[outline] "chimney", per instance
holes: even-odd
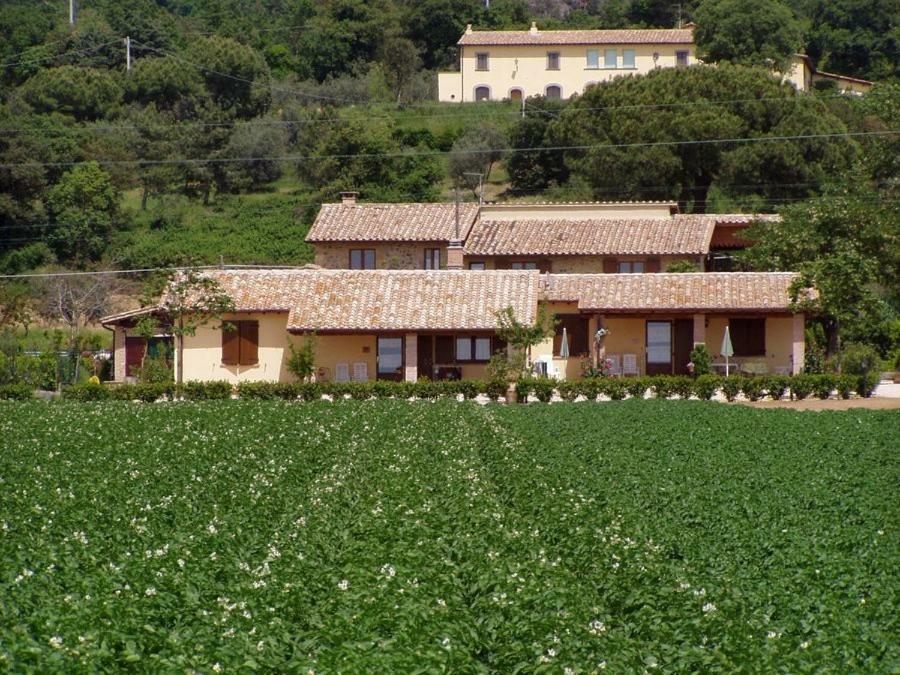
[[[473,30],[472,29],[472,24],[470,23],[466,25],[465,34],[467,35],[472,34]]]
[[[360,193],[353,191],[340,192],[341,200],[342,204],[347,205],[355,205],[357,202],[357,198]]]
[[[447,270],[463,270],[463,242],[457,239],[449,242],[447,250]]]
[[[530,28],[530,34],[533,35],[537,35],[539,32],[535,22],[533,21]]]

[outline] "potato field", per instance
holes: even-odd
[[[336,402],[221,401],[144,404],[134,403],[0,402],[0,671],[399,673],[416,672],[891,672],[900,667],[897,618],[900,413],[889,411],[796,413],[681,400],[503,406],[460,402],[348,401]]]

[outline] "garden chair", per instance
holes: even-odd
[[[349,363],[337,363],[335,366],[335,374],[334,378],[335,382],[346,382],[350,381]]]
[[[635,354],[624,354],[623,357],[622,374],[625,376],[638,376],[639,374],[637,363],[637,359]]]
[[[357,362],[353,364],[353,381],[368,381],[367,363],[365,362]]]
[[[605,358],[609,365],[608,371],[608,375],[614,377],[622,377],[622,367],[619,355],[613,355],[607,355]]]

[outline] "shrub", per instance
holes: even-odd
[[[766,382],[765,387],[769,397],[773,400],[781,400],[789,388],[790,378],[782,375],[773,375],[766,378]]]
[[[289,372],[290,372],[302,381],[308,381],[315,372],[315,363],[316,337],[314,333],[306,336],[298,349],[293,342],[289,342],[290,355],[287,360],[286,366]]]
[[[818,375],[812,379],[812,389],[814,394],[820,399],[824,400],[829,398],[836,385],[836,379],[833,375]]]
[[[698,377],[694,383],[694,392],[700,400],[710,400],[714,396],[720,385],[721,381],[719,377],[713,374],[705,374]]]
[[[693,365],[693,376],[697,377],[712,373],[712,359],[707,347],[703,344],[697,344],[690,353],[690,361]]]
[[[562,381],[557,384],[556,388],[557,392],[562,400],[570,402],[574,401],[582,392],[580,386],[580,382],[572,381]]]
[[[315,382],[309,382],[296,385],[297,394],[302,401],[309,401],[320,400],[324,392],[321,383]]]
[[[80,384],[78,385],[72,385],[64,387],[62,393],[63,398],[82,402],[107,400],[111,398],[111,390],[103,385],[95,384]]]
[[[813,389],[813,376],[804,374],[794,376],[790,380],[790,389],[792,399],[801,400],[807,398]]]
[[[157,401],[165,397],[173,397],[175,386],[172,382],[163,382],[159,383],[123,384],[109,388],[110,398],[117,400],[133,401],[137,400],[148,403]]]
[[[0,386],[0,400],[15,400],[19,401],[23,400],[27,400],[33,397],[34,393],[34,389],[30,385],[24,384],[10,384]]]
[[[878,354],[875,349],[868,345],[855,343],[850,343],[844,346],[840,357],[841,373],[847,375],[865,375],[870,372],[877,369],[879,362]]]
[[[172,369],[165,359],[161,357],[151,358],[147,357],[139,368],[133,369],[133,373],[141,383],[154,383],[171,382],[174,378]]]
[[[693,378],[685,376],[677,376],[670,379],[669,384],[670,391],[682,399],[687,400],[694,394],[694,382]]]
[[[527,396],[533,393],[535,398],[539,401],[544,402],[549,402],[551,398],[556,385],[555,381],[549,378],[535,377],[520,378],[516,383],[516,391],[520,402],[525,402]]]
[[[644,398],[648,387],[648,382],[646,378],[640,377],[637,377],[626,380],[625,387],[629,395],[633,398]]]
[[[201,400],[225,400],[231,397],[232,389],[232,385],[225,381],[196,382],[192,381],[179,384],[176,388],[176,394],[183,399],[192,401]]]
[[[722,391],[725,397],[728,402],[733,402],[741,391],[743,386],[743,378],[739,376],[730,376],[722,379]]]
[[[492,379],[487,382],[485,386],[485,392],[490,400],[495,401],[502,397],[506,397],[508,390],[508,381]]]
[[[876,372],[872,372],[857,377],[857,386],[856,390],[859,395],[866,398],[871,397],[880,380],[880,375]]]
[[[281,398],[277,383],[267,382],[242,382],[237,385],[237,393],[240,399],[255,400],[272,400]]]
[[[745,397],[750,401],[756,401],[763,396],[765,389],[765,382],[764,378],[758,377],[749,377],[743,379],[741,386],[741,390]]]
[[[840,375],[836,380],[836,390],[841,399],[849,399],[851,394],[855,391],[858,380],[858,376],[848,375]]]

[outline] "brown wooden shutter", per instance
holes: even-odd
[[[511,265],[509,260],[503,259],[495,259],[495,269],[502,270],[511,269]]]
[[[609,274],[618,272],[618,264],[617,260],[613,258],[605,257],[603,260],[603,273]]]
[[[240,322],[223,322],[222,329],[222,363],[226,365],[240,365],[240,333],[239,328]]]
[[[570,353],[575,356],[580,356],[589,353],[588,344],[588,321],[587,317],[579,316],[574,316],[568,325],[570,337]]]
[[[551,260],[545,260],[547,259],[538,261],[538,268],[541,273],[550,273],[552,270],[552,265]]]
[[[258,341],[259,327],[257,321],[241,321],[239,330],[240,340],[240,365],[254,365],[258,363]]]
[[[492,345],[491,349],[492,355],[498,353],[496,352],[501,352],[505,353],[507,349],[507,342],[499,337],[495,335],[492,338]]]
[[[438,335],[435,340],[435,363],[445,365],[454,362],[454,340],[452,336],[446,335]]]
[[[649,258],[646,262],[645,267],[645,271],[648,273],[659,273],[661,270],[660,258]]]

